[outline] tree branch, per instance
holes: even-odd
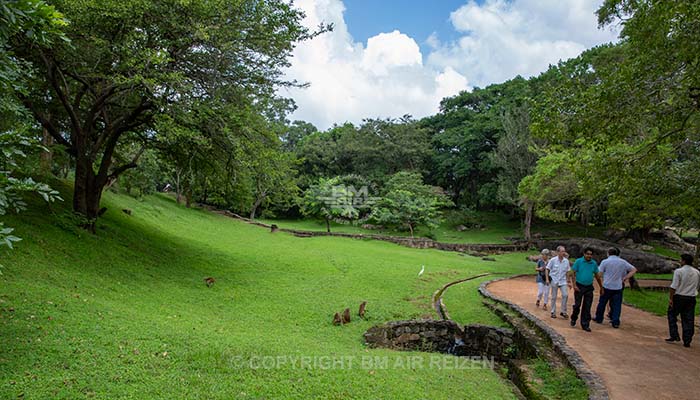
[[[77,92],[73,102],[73,106],[76,110],[80,108],[80,104],[82,101],[82,99],[87,92],[88,91],[88,87],[84,85]]]
[[[107,100],[110,97],[116,92],[116,86],[111,85],[105,90],[104,90],[100,96],[96,98],[92,106],[87,114],[85,118],[83,129],[87,132],[91,131],[93,125],[95,121],[97,116]]]
[[[47,68],[47,76],[50,83],[58,96],[61,103],[68,114],[73,128],[73,132],[78,136],[82,136],[83,133],[79,121],[78,117],[65,92],[61,88],[56,75],[56,71],[60,71],[55,63],[47,58],[43,52],[39,52],[40,56],[44,62]]]
[[[68,149],[69,153],[75,155],[76,151],[74,145],[61,135],[60,131],[58,129],[51,121],[49,117],[39,112],[33,102],[23,95],[19,94],[18,96],[23,105],[30,110],[39,123],[45,128],[58,144],[62,145]]]
[[[114,169],[112,171],[107,178],[108,181],[115,179],[122,173],[129,169],[138,167],[138,160],[145,150],[147,146],[143,145],[137,153],[132,160],[128,163]]]
[[[688,113],[682,121],[680,126],[665,133],[656,138],[652,141],[639,149],[635,154],[636,156],[631,159],[631,162],[637,162],[651,153],[652,149],[656,147],[660,142],[669,137],[675,134],[682,132],[685,128],[693,113]]]
[[[141,125],[142,125],[147,121],[138,120],[137,118],[147,111],[153,108],[154,104],[146,99],[142,99],[141,104],[137,107],[133,109],[131,113],[122,116],[113,121],[114,130],[114,134],[119,135]]]

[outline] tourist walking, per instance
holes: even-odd
[[[665,341],[670,342],[681,341],[678,330],[677,319],[679,314],[681,318],[682,332],[682,339],[685,347],[689,347],[694,333],[694,322],[696,299],[700,286],[700,271],[693,267],[693,256],[684,253],[681,257],[681,267],[674,271],[673,278],[670,288],[670,294],[668,311],[667,315],[668,319],[670,337]]]
[[[596,309],[595,322],[602,324],[607,303],[610,303],[611,313],[611,323],[614,328],[619,328],[623,296],[623,291],[624,283],[636,273],[637,269],[625,260],[619,257],[620,251],[616,247],[608,249],[608,257],[601,262],[599,269],[603,279],[603,284],[600,290],[600,298]]]
[[[536,269],[537,273],[536,277],[536,281],[538,286],[537,298],[536,303],[536,307],[539,307],[542,297],[544,301],[543,304],[543,310],[547,310],[547,305],[548,303],[550,286],[546,280],[546,266],[549,260],[551,253],[549,249],[542,249],[540,258],[537,260]]]
[[[593,281],[595,278],[601,288],[602,283],[597,262],[592,259],[593,252],[591,248],[585,248],[583,251],[583,257],[577,259],[572,266],[571,282],[574,289],[574,294],[575,300],[571,317],[571,326],[575,326],[580,312],[581,322],[581,328],[585,331],[590,332],[591,310],[594,290]]]
[[[562,295],[560,317],[568,318],[567,310],[568,290],[567,291],[568,282],[567,275],[570,269],[570,265],[569,260],[565,257],[566,251],[564,246],[557,246],[557,256],[548,261],[546,268],[546,278],[545,282],[551,285],[551,318],[556,318],[556,304],[558,292],[561,291]]]

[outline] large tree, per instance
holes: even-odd
[[[408,115],[398,119],[366,119],[358,128],[349,123],[333,127],[327,131],[306,135],[298,147],[297,154],[303,159],[302,170],[305,175],[313,177],[353,174],[361,175],[375,182],[383,182],[391,175],[399,171],[424,171],[430,157],[430,146],[427,131]]]
[[[121,164],[114,164],[115,154],[120,143],[126,140],[150,141],[159,134],[154,128],[154,116],[167,113],[173,108],[190,102],[214,99],[246,107],[263,105],[271,99],[279,85],[294,85],[282,78],[282,68],[288,66],[288,58],[296,43],[315,35],[300,24],[304,14],[284,0],[203,1],[147,0],[111,0],[99,1],[55,0],[54,5],[71,21],[66,33],[71,42],[57,43],[50,47],[34,45],[18,34],[9,41],[18,59],[32,63],[36,70],[30,92],[18,93],[24,104],[58,144],[65,146],[75,162],[73,209],[87,218],[90,227],[97,217],[103,188],[125,171],[136,166],[136,158]]]
[[[453,205],[443,193],[441,189],[424,184],[420,174],[413,172],[402,171],[393,175],[387,182],[383,196],[376,203],[369,218],[383,225],[406,228],[410,231],[410,236],[414,237],[415,229],[419,226],[425,226],[429,228],[434,228],[438,226],[441,216],[441,208]]]
[[[505,83],[491,85],[485,88],[474,88],[471,92],[463,91],[458,95],[441,100],[439,113],[422,121],[422,125],[429,130],[433,145],[432,163],[428,181],[449,191],[455,203],[475,207],[479,207],[485,204],[497,204],[495,193],[489,192],[487,187],[494,187],[493,183],[498,173],[498,167],[494,166],[488,155],[496,149],[500,137],[504,135],[503,115],[509,110],[522,106],[527,101],[529,82],[519,76]]]
[[[351,188],[345,185],[341,177],[334,177],[332,178],[320,178],[306,190],[301,201],[301,210],[304,215],[324,219],[326,224],[327,232],[331,232],[330,225],[330,221],[349,222],[359,219],[360,212],[355,200],[356,193],[350,190]]]
[[[247,173],[252,195],[249,210],[249,218],[254,219],[259,209],[269,204],[287,208],[296,203],[299,190],[296,180],[295,160],[291,154],[283,152],[274,147],[269,146],[266,148],[262,148],[255,152],[251,160],[247,162]]]
[[[555,164],[561,166],[560,174],[569,171],[575,179],[574,197],[569,197],[569,208],[585,220],[589,211],[604,208],[608,222],[626,229],[637,240],[647,240],[650,229],[662,226],[669,217],[681,221],[693,221],[692,204],[684,194],[692,188],[683,185],[697,182],[696,178],[686,179],[681,175],[697,176],[698,170],[686,169],[697,156],[700,139],[700,43],[696,39],[700,33],[700,2],[687,0],[668,2],[645,0],[607,0],[598,12],[601,25],[621,21],[623,27],[620,44],[601,46],[585,52],[580,56],[553,67],[543,75],[547,77],[537,100],[533,129],[536,135],[549,141],[551,153],[539,165],[532,182],[539,180],[544,185],[551,185],[552,181],[539,179],[536,175],[546,176]],[[573,160],[564,162],[556,159],[555,153],[567,153]]]

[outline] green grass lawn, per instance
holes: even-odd
[[[433,229],[422,227],[416,228],[415,237],[430,237],[438,241],[449,243],[486,243],[497,244],[510,243],[509,238],[522,236],[522,230],[521,221],[496,212],[478,212],[466,216],[458,211],[447,211],[441,224]],[[537,220],[532,229],[533,234],[537,233],[546,237],[569,237],[580,236],[602,238],[603,227],[583,227],[579,224],[571,223],[557,223]],[[325,221],[304,219],[305,220],[275,219],[258,219],[258,221],[270,224],[276,224],[281,228],[317,231],[326,231]],[[331,232],[374,234],[401,236],[409,236],[409,232],[392,229],[382,229],[372,230],[364,229],[358,225],[331,222]],[[456,229],[459,225],[468,224],[468,222],[479,224],[483,227],[476,227],[460,231]]]
[[[99,222],[97,236],[72,228],[64,211],[69,203],[53,207],[55,215],[43,204],[31,204],[33,209],[17,217],[3,218],[24,239],[13,252],[1,252],[4,275],[0,276],[0,398],[50,399],[103,398],[169,398],[205,399],[322,398],[447,399],[460,398],[502,399],[515,398],[509,386],[497,373],[487,368],[462,370],[424,366],[409,368],[399,362],[412,354],[365,348],[361,335],[373,325],[392,320],[434,316],[430,303],[431,293],[449,281],[483,272],[520,273],[531,269],[522,254],[498,256],[493,263],[455,253],[405,248],[385,242],[327,237],[295,238],[200,210],[184,209],[167,196],[150,196],[143,201],[106,192],[104,202],[109,210]],[[495,317],[487,312],[473,291],[457,294],[464,303],[458,315],[460,322],[498,323]],[[361,301],[368,301],[368,321],[356,320],[345,326],[332,326],[332,314],[349,306],[354,314]],[[367,357],[387,358],[389,367],[360,365]],[[355,364],[325,368],[327,360],[353,359]],[[207,288],[202,280],[209,275],[216,278],[215,286]],[[301,366],[300,357],[318,362]],[[424,276],[417,276],[422,264],[427,268]],[[131,217],[119,211],[126,208],[132,210]],[[277,357],[288,364],[277,365]]]
[[[507,327],[507,325],[497,316],[485,307],[474,307],[473,304],[477,304],[483,302],[484,298],[478,293],[478,287],[482,282],[498,278],[503,276],[488,276],[470,281],[451,286],[443,293],[443,301],[450,317],[452,319],[461,324],[466,324],[476,320],[490,325]],[[514,264],[520,263],[519,259],[513,259]],[[515,255],[505,255],[506,259]],[[521,259],[523,257],[516,257]]]
[[[518,235],[518,223],[512,224],[503,218],[499,218],[493,217],[494,224],[483,228],[457,231],[452,223],[445,221],[433,230],[423,227],[416,228],[415,237],[429,237],[441,242],[452,243],[511,243],[504,238]],[[410,237],[410,232],[392,229],[365,229],[358,225],[331,222],[331,232],[335,232],[359,234],[372,234]],[[325,221],[315,220],[291,220],[269,219],[259,219],[258,221],[270,224],[276,224],[281,228],[316,231],[326,231]]]
[[[624,290],[624,302],[641,309],[660,316],[666,316],[669,302],[669,293],[664,291],[642,289],[641,291],[633,290]]]
[[[661,246],[653,246],[654,248],[651,252],[662,256],[669,257],[676,260],[680,259],[680,255],[681,254],[676,251],[665,248]]]

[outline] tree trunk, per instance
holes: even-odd
[[[582,210],[580,220],[582,227],[583,225],[586,229],[587,230],[589,225],[590,217],[590,213],[587,209],[583,211]]]
[[[257,210],[260,205],[261,205],[265,198],[265,194],[261,196],[257,197],[251,209],[250,216],[249,218],[252,220],[255,219],[256,210]]]
[[[326,222],[327,232],[329,233],[331,232],[330,227],[330,221],[327,217],[325,220]]]
[[[413,225],[409,223],[408,225],[410,232],[411,238],[414,238],[414,230]]]
[[[53,163],[51,146],[53,145],[53,139],[46,128],[44,127],[42,137],[42,144],[46,149],[41,152],[40,157],[40,170],[42,174],[49,175],[51,174],[52,164]]]
[[[694,260],[694,266],[696,267],[700,267],[700,230],[698,233],[698,241],[696,244],[696,250]]]
[[[525,207],[526,209],[524,225],[524,236],[529,246],[532,241],[531,232],[532,218],[534,206],[534,203],[530,201],[526,201]]]
[[[176,169],[175,174],[175,180],[176,200],[177,204],[182,204],[182,193],[181,178],[181,174],[179,170],[180,169]]]
[[[99,214],[99,207],[104,184],[100,185],[92,166],[90,160],[84,157],[79,157],[76,162],[74,191],[73,200],[73,210],[86,218],[84,227],[91,232],[95,233],[95,222]]]
[[[207,179],[205,179],[203,184],[202,191],[202,197],[201,201],[203,204],[207,204],[208,202],[208,190]]]
[[[635,228],[627,232],[627,237],[632,239],[636,243],[648,243],[650,235],[651,228]]]

